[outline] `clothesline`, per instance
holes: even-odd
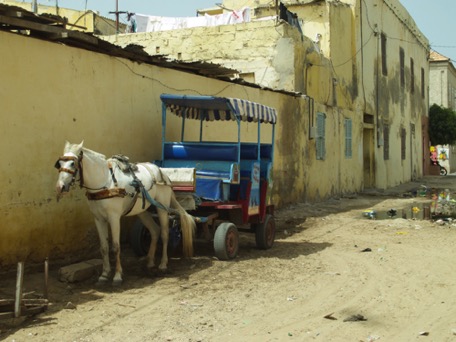
[[[246,7],[239,10],[216,15],[207,15],[195,17],[172,17],[152,16],[140,14],[136,14],[132,20],[135,20],[136,32],[152,32],[199,27],[225,25],[242,23],[246,22],[250,22],[250,8]]]

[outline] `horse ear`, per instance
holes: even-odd
[[[84,140],[83,139],[79,145],[78,144],[78,149],[82,149],[83,147]]]
[[[64,153],[68,151],[70,146],[70,142],[68,141],[66,141],[65,144],[64,149]]]

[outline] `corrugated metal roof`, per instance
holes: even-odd
[[[8,31],[18,33],[24,30],[28,30],[28,35],[41,39],[51,41],[57,41],[67,45],[107,54],[113,56],[126,58],[141,63],[151,64],[212,77],[227,77],[234,76],[239,71],[216,64],[204,62],[193,62],[189,63],[175,60],[170,60],[162,55],[151,56],[145,52],[141,46],[137,45],[130,45],[124,48],[117,46],[97,37],[93,34],[70,30],[64,28],[66,19],[55,15],[38,15],[19,7],[0,4],[0,30]]]

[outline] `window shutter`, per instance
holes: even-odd
[[[316,156],[318,160],[324,160],[326,151],[325,150],[325,123],[326,115],[323,113],[317,113],[317,127],[316,148]]]
[[[348,158],[352,158],[352,120],[350,119],[345,119],[345,157]]]

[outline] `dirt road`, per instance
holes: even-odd
[[[361,194],[331,200],[318,204],[297,204],[278,211],[276,217],[278,231],[274,247],[267,251],[257,250],[251,235],[242,236],[239,258],[229,263],[215,260],[209,247],[196,246],[197,256],[191,260],[171,259],[169,275],[158,277],[146,273],[130,250],[123,253],[125,282],[121,289],[97,288],[92,279],[78,284],[61,283],[57,279],[56,269],[51,271],[49,299],[51,304],[47,312],[28,319],[0,320],[0,339],[7,341],[275,341],[456,341],[456,278],[454,265],[456,258],[456,224],[412,218],[431,200],[427,197],[415,197],[415,192],[423,183],[434,189],[449,189],[456,192],[455,176],[431,177],[387,191]],[[25,276],[26,292],[39,294],[41,274]],[[398,212],[394,219],[369,219],[363,212],[371,208],[382,214],[393,208]],[[0,297],[9,295],[9,289],[14,290],[14,277],[3,277],[0,283]]]

